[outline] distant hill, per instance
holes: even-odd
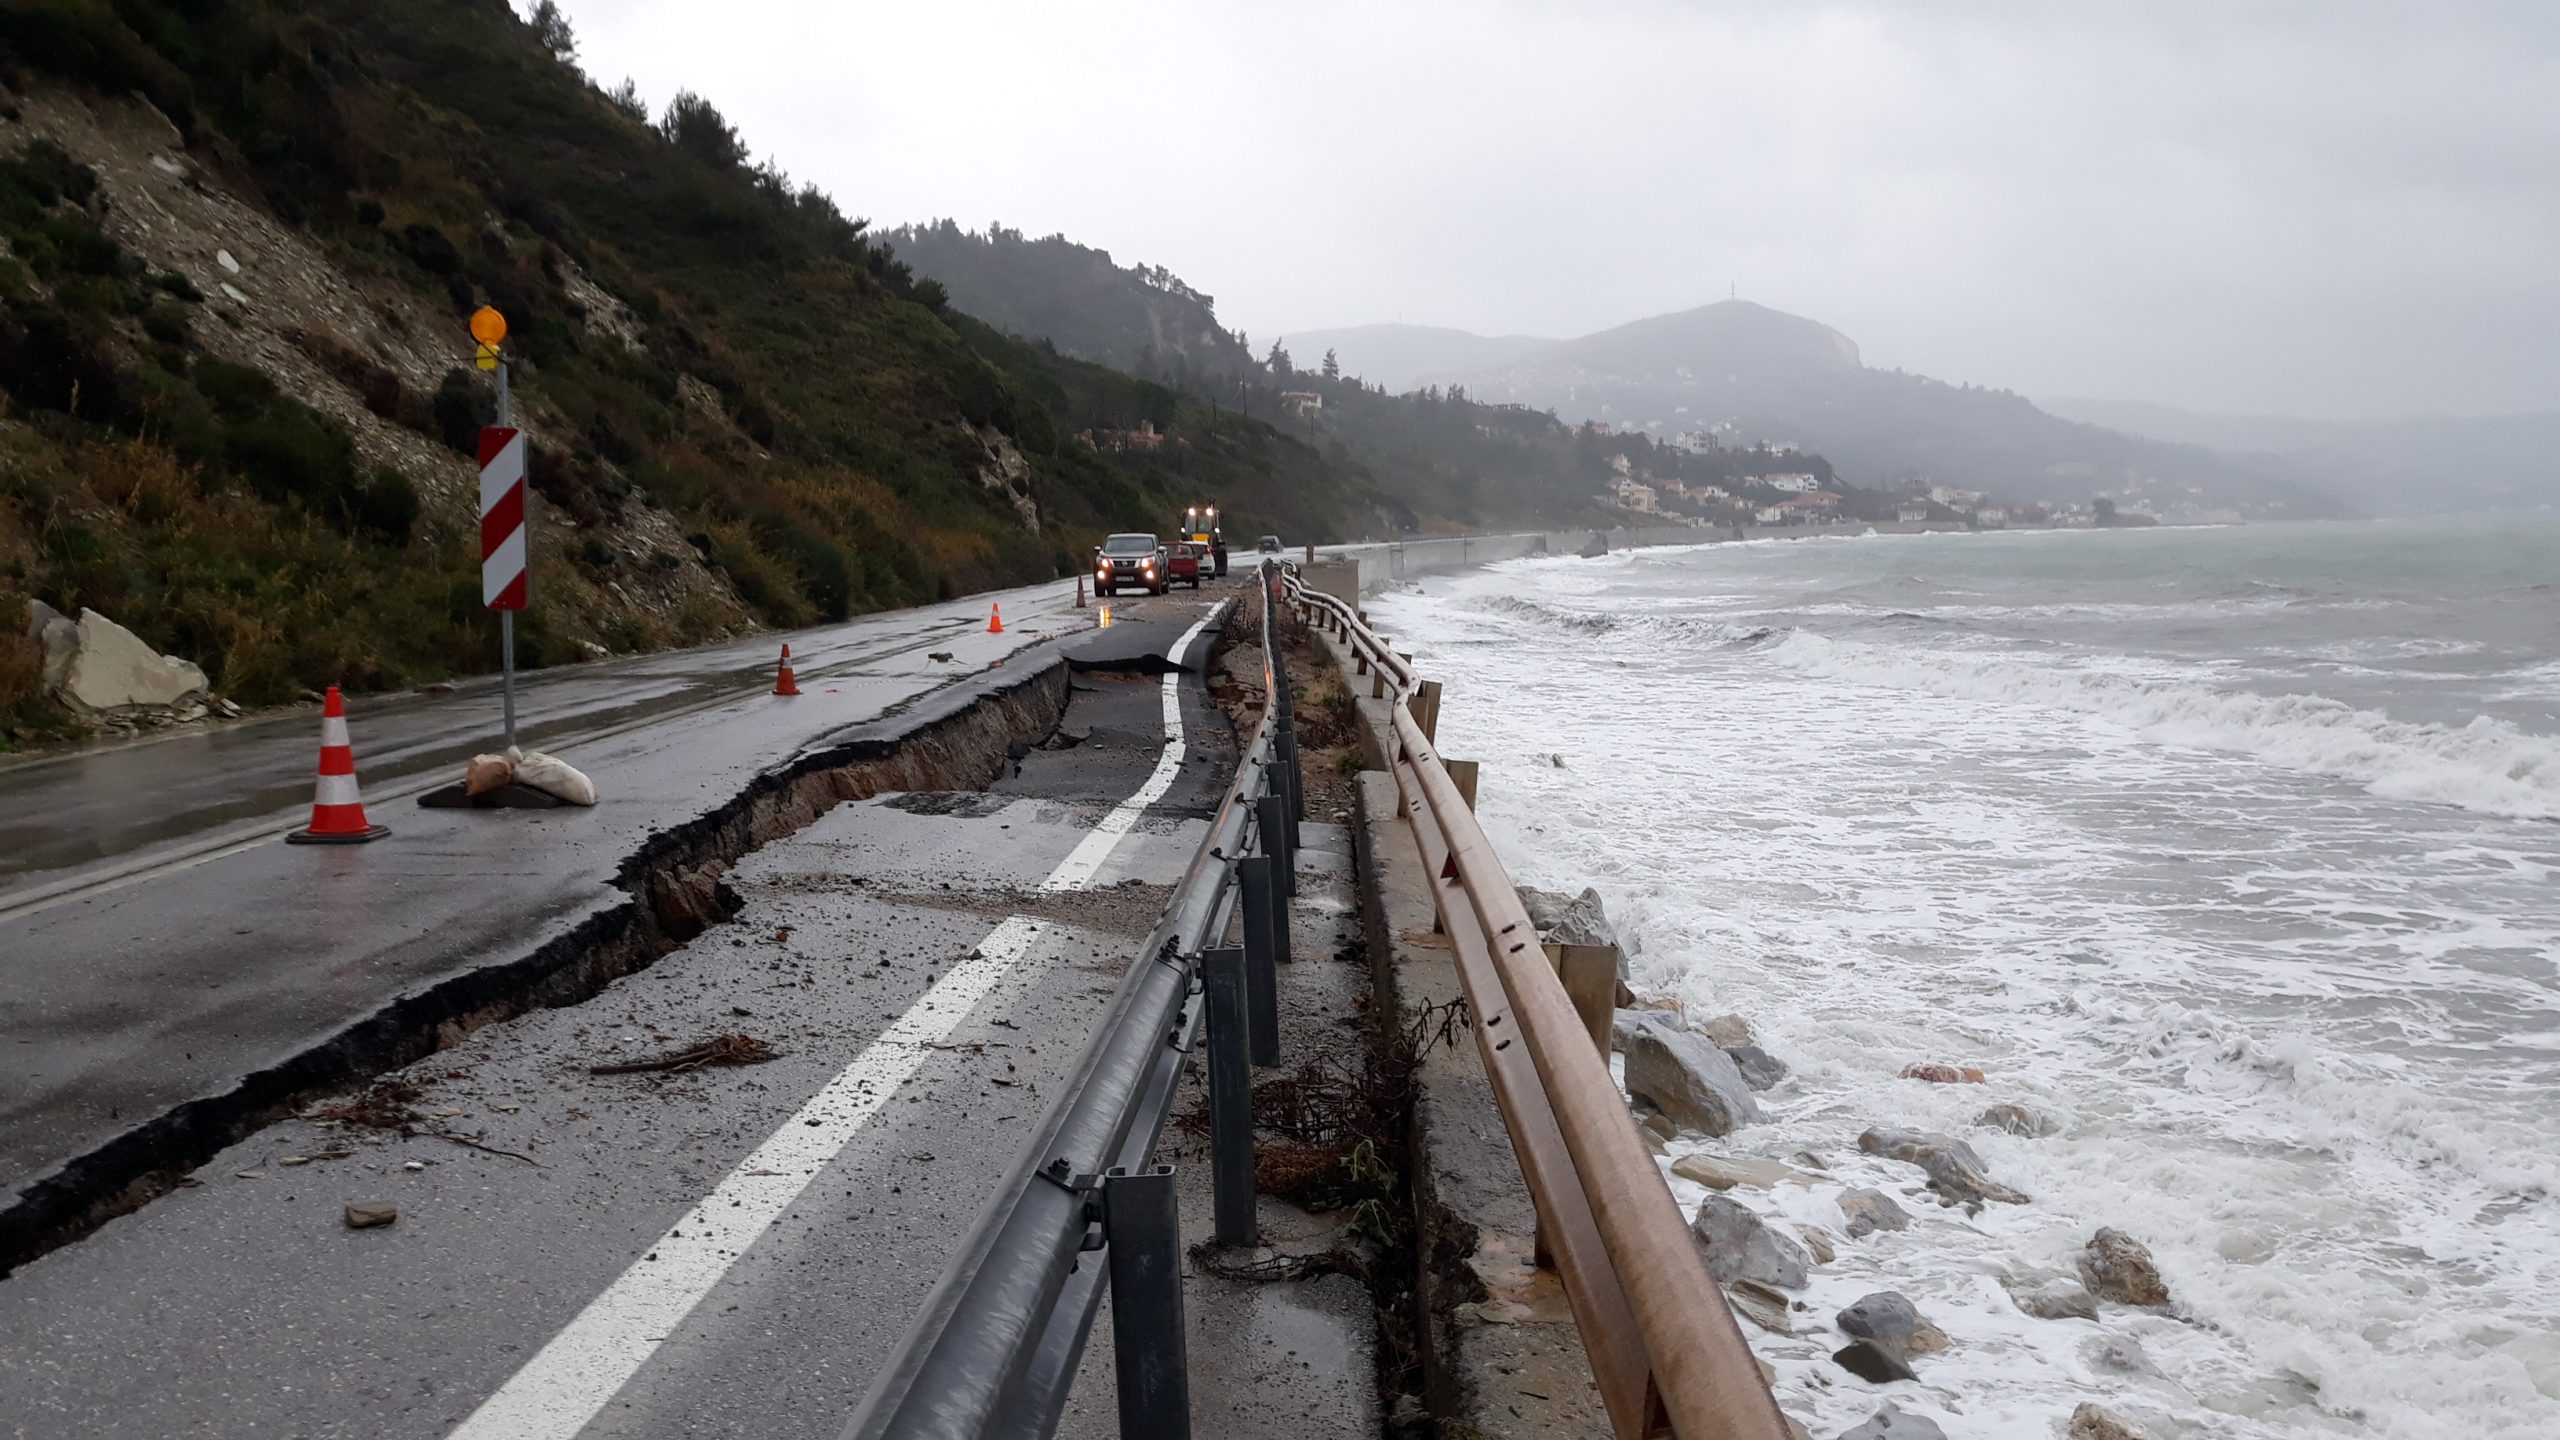
[[[2264,458],[2276,467],[2373,514],[2505,511],[2560,506],[2560,412],[2484,417],[2415,416],[2346,421],[2212,414],[2141,402],[2056,397],[2040,403],[2052,413],[2146,437]]]
[[[2223,514],[2268,518],[2337,515],[2347,508],[2289,470],[2065,420],[2015,394],[1865,367],[1852,339],[1824,325],[1749,302],[1725,301],[1541,346],[1496,364],[1422,377],[1425,383],[1460,384],[1476,400],[1553,410],[1564,421],[1602,420],[1663,435],[1727,425],[1739,438],[1784,441],[1819,450],[1852,484],[1888,488],[1919,480],[1985,489],[2011,499],[2081,502],[2105,493],[2174,519]]]
[[[1058,234],[1030,240],[1019,230],[992,224],[984,233],[963,230],[950,219],[890,231],[883,237],[908,265],[942,283],[959,309],[1012,335],[1049,342],[1065,354],[1106,364],[1139,377],[1185,383],[1240,376],[1251,359],[1240,339],[1218,323],[1212,296],[1193,289],[1161,266],[1120,266],[1107,251],[1075,243]]]
[[[1443,327],[1392,323],[1286,333],[1280,336],[1299,364],[1313,366],[1329,350],[1335,352],[1344,372],[1399,393],[1419,387],[1426,379],[1506,364],[1555,342],[1544,338],[1518,335],[1485,336]]]

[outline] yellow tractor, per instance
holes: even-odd
[[[1228,573],[1228,560],[1218,509],[1214,506],[1187,506],[1178,528],[1179,538],[1205,546],[1212,561],[1214,576],[1223,577]]]

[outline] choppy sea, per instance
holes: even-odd
[[[1672,1147],[1782,1159],[1809,1150],[1828,1166],[1813,1184],[1734,1193],[1770,1215],[1839,1231],[1838,1192],[1856,1184],[1912,1191],[1918,1171],[1857,1153],[1857,1134],[1878,1123],[1959,1134],[2032,1203],[1969,1215],[1906,1198],[1915,1226],[1845,1244],[1816,1274],[1791,1339],[1749,1328],[1790,1412],[1830,1437],[1892,1400],[1963,1437],[2053,1437],[2078,1402],[2103,1402],[2170,1437],[2560,1437],[2560,524],[2411,523],[1773,540],[1503,564],[1378,599],[1371,616],[1447,686],[1439,735],[1446,754],[1482,760],[1481,815],[1520,881],[1601,891],[1630,948],[1635,987],[1704,1015],[1738,1011],[1793,1069],[1758,1128]],[[2096,1324],[2025,1317],[1998,1284],[2008,1270],[2061,1269],[2102,1224],[2147,1242],[2175,1294],[2174,1314],[2107,1307]],[[1954,1340],[1908,1383],[1876,1388],[1833,1365],[1832,1311],[1879,1288],[1900,1289]],[[2062,1126],[2035,1140],[1973,1123],[1995,1102],[2026,1104]],[[1981,1066],[1986,1084],[1941,1086],[1895,1078],[1919,1060]]]

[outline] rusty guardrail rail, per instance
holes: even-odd
[[[1391,764],[1472,1012],[1473,1031],[1539,1216],[1541,1249],[1560,1274],[1613,1429],[1620,1440],[1669,1434],[1684,1440],[1787,1440],[1788,1430],[1724,1298],[1713,1281],[1600,1053],[1543,951],[1524,905],[1410,703],[1425,684],[1353,606],[1297,584],[1284,579],[1289,600],[1341,642],[1392,705]]]

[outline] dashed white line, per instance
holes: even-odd
[[[1162,690],[1163,722],[1167,739],[1155,769],[1138,790],[1102,818],[1040,887],[1051,892],[1087,887],[1108,860],[1121,838],[1130,832],[1147,809],[1162,799],[1178,776],[1187,753],[1180,711],[1179,668],[1164,674]],[[1169,650],[1176,662],[1218,611],[1214,610],[1188,628]]]

